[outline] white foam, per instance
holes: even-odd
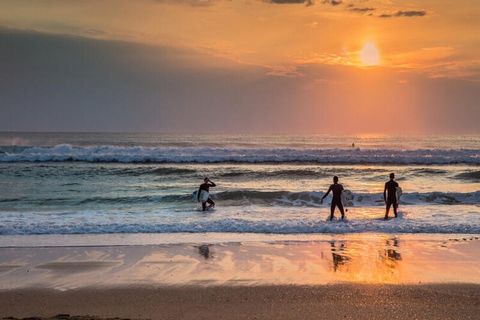
[[[480,164],[480,154],[478,150],[463,149],[453,150],[422,149],[414,150],[368,149],[307,149],[285,148],[224,148],[202,147],[148,147],[136,146],[128,147],[107,145],[103,146],[80,147],[66,144],[62,144],[52,147],[32,147],[22,148],[16,152],[5,152],[0,155],[0,162],[17,162],[21,161],[34,162],[57,161],[67,161],[141,163],[155,162],[160,163],[184,163],[188,162],[205,163],[234,162],[259,163],[266,162],[304,162],[327,163],[379,163],[402,164]]]
[[[189,210],[172,214],[170,210],[146,213],[118,212],[114,214],[110,211],[80,212],[64,215],[59,219],[54,212],[48,214],[42,211],[41,215],[34,213],[12,214],[0,227],[0,235],[53,234],[103,234],[126,233],[203,233],[207,232],[224,233],[300,234],[387,233],[445,233],[480,234],[480,215],[471,213],[479,207],[465,206],[456,206],[438,205],[433,208],[429,206],[420,206],[400,207],[400,218],[384,221],[384,207],[351,208],[347,214],[347,222],[331,223],[325,220],[329,214],[329,208],[289,208],[250,206],[239,208],[230,207],[224,208],[218,207],[216,211],[206,213]],[[79,219],[79,217],[88,217],[88,219]]]

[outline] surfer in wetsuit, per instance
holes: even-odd
[[[201,184],[197,193],[197,199],[200,203],[201,196],[203,191],[204,192],[209,193],[209,188],[212,187],[216,187],[216,184],[211,181],[208,177],[206,177],[203,184]],[[214,201],[208,196],[207,200],[206,201],[202,201],[202,210],[205,211],[210,208],[213,208],[215,205]],[[207,203],[209,204],[207,208]]]
[[[344,210],[343,205],[341,200],[341,196],[342,192],[344,189],[342,185],[338,183],[338,177],[334,175],[333,180],[334,183],[330,186],[328,190],[321,199],[321,203],[323,203],[324,197],[325,199],[332,190],[333,196],[331,204],[331,208],[330,221],[333,220],[335,207],[338,207],[341,213],[341,219],[344,220]]]
[[[400,185],[393,179],[395,178],[394,173],[390,173],[390,179],[389,181],[385,183],[384,191],[383,196],[384,194],[384,200],[386,204],[386,207],[385,220],[388,220],[388,216],[390,208],[393,204],[393,208],[395,217],[397,217],[397,213],[398,205],[396,194],[398,186]]]

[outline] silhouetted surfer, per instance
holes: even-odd
[[[396,192],[397,194],[397,189],[400,185],[393,179],[395,178],[394,173],[390,173],[390,179],[389,181],[385,183],[384,191],[383,196],[384,194],[384,200],[386,204],[386,208],[385,219],[387,221],[390,208],[393,204],[393,208],[395,216],[395,217],[399,216],[397,214],[398,203],[397,198]]]
[[[201,184],[197,193],[197,200],[202,202],[202,210],[205,211],[210,208],[213,208],[215,205],[214,201],[209,197],[209,188],[212,187],[216,187],[216,184],[211,181],[208,177],[206,177],[203,184]],[[207,208],[207,203],[209,204]]]
[[[325,194],[321,199],[321,203],[323,203],[324,197],[325,199],[332,190],[333,196],[331,204],[331,208],[330,221],[333,220],[335,207],[338,207],[341,213],[341,217],[342,221],[344,218],[344,210],[343,205],[341,200],[341,196],[342,192],[344,189],[342,185],[338,183],[338,177],[334,175],[333,179],[333,183]]]

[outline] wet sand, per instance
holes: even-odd
[[[477,319],[480,312],[480,243],[478,235],[413,237],[407,235],[395,236],[371,235],[337,236],[317,241],[298,241],[211,243],[116,246],[0,247],[0,317],[53,317],[58,314],[69,314],[60,318],[70,318],[74,316],[117,317],[135,319],[439,319]]]
[[[424,237],[376,235],[337,236],[321,241],[296,241],[212,243],[120,246],[26,247],[0,248],[0,289],[15,289],[35,287],[67,290],[85,287],[113,287],[146,285],[165,286],[204,285],[226,286],[249,285],[320,285],[338,283],[382,284],[472,283],[480,284],[480,241],[478,236],[458,236]]]
[[[145,287],[97,289],[86,288],[61,292],[49,289],[21,289],[9,291],[0,291],[0,308],[2,316],[27,317],[33,316],[51,317],[59,313],[75,315],[93,315],[107,318],[116,317],[136,319],[312,319],[477,319],[480,312],[480,286],[455,284],[437,285],[369,285],[338,284],[321,286],[240,286],[202,287],[198,286],[149,288]]]

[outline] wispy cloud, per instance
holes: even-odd
[[[344,2],[341,0],[322,0],[322,4],[328,4],[334,6],[336,6],[341,4]]]
[[[213,4],[219,0],[152,0],[155,2],[159,3],[178,4],[188,5],[192,6],[201,7],[209,6]]]
[[[370,13],[376,10],[376,8],[370,7],[361,7],[349,6],[349,11],[360,13]]]
[[[314,4],[314,0],[268,0],[268,2],[276,4],[305,4],[306,6],[310,6]]]
[[[381,18],[386,18],[405,17],[422,17],[426,15],[428,13],[424,10],[409,10],[403,11],[401,10],[394,13],[389,14],[385,13],[378,16]]]
[[[394,55],[389,58],[389,64],[393,67],[405,70],[416,70],[428,75],[431,78],[449,78],[478,79],[480,66],[480,59],[470,59],[462,55],[458,50],[452,47],[430,47]]]
[[[382,63],[381,67],[402,72],[407,72],[420,73],[425,75],[429,78],[440,78],[459,79],[479,82],[480,72],[480,59],[472,59],[463,55],[455,48],[446,46],[444,47],[429,47],[401,53],[388,55],[382,57]],[[346,51],[338,54],[332,53],[316,53],[306,54],[295,57],[294,61],[298,66],[307,65],[316,65],[349,66],[362,67],[358,60],[359,51]]]

